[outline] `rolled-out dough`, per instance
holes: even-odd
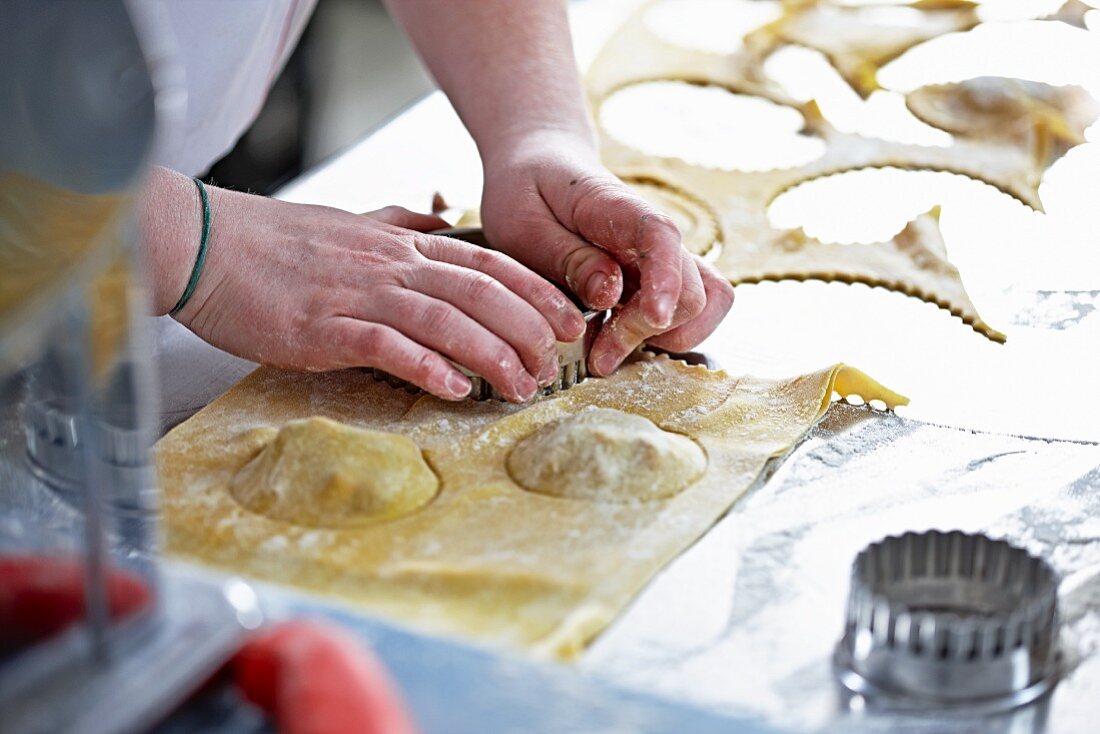
[[[612,35],[588,71],[586,83],[590,105],[599,124],[602,157],[607,167],[677,222],[689,250],[704,253],[733,284],[780,280],[819,280],[866,284],[898,291],[941,306],[990,340],[1004,341],[1006,336],[984,321],[966,292],[961,275],[948,258],[939,228],[938,207],[910,222],[900,233],[885,242],[852,244],[823,243],[802,230],[774,227],[767,207],[784,192],[810,180],[858,169],[893,168],[957,173],[990,184],[1038,211],[1043,207],[1037,190],[1045,170],[1072,146],[1084,140],[1083,133],[1095,116],[1083,90],[990,79],[916,90],[905,97],[912,111],[951,132],[962,131],[948,147],[917,145],[867,137],[835,127],[812,99],[795,98],[764,69],[769,58],[784,46],[803,46],[819,50],[856,92],[865,97],[879,89],[878,68],[909,49],[932,38],[973,28],[979,20],[972,2],[913,2],[897,8],[853,7],[827,0],[772,4],[776,12],[762,14],[763,25],[749,32],[727,53],[681,44],[646,21],[653,5],[643,6]],[[800,112],[805,125],[799,133],[824,142],[824,153],[807,164],[767,171],[722,170],[634,147],[606,126],[601,109],[606,100],[621,92],[652,94],[655,107],[667,103],[654,88],[668,88],[670,83],[706,87],[754,97]],[[1051,22],[1077,23],[1081,10],[1070,3]],[[642,113],[629,122],[643,133],[652,122]],[[685,135],[691,135],[691,114],[685,113]],[[996,104],[987,104],[992,91]]]
[[[905,401],[852,368],[837,366],[789,380],[740,377],[660,358],[640,358],[604,380],[592,378],[565,392],[524,407],[494,402],[451,403],[395,389],[359,371],[306,375],[261,368],[159,442],[156,452],[163,495],[167,550],[172,554],[351,601],[373,612],[425,630],[459,635],[561,658],[574,656],[599,633],[662,566],[702,535],[754,481],[770,457],[783,455],[826,410],[833,390],[895,405]],[[282,426],[317,415],[357,429],[399,434],[418,445],[441,484],[433,501],[400,517],[361,526],[320,528],[250,511],[233,498],[231,483]],[[520,442],[551,423],[596,408],[643,417],[659,429],[688,437],[707,454],[703,475],[668,499],[621,503],[548,496],[520,488],[506,470],[507,457]]]
[[[551,496],[600,502],[625,502],[664,499],[677,494],[704,473],[707,455],[691,439],[659,428],[646,418],[614,409],[596,408],[548,423],[519,442],[507,457],[507,468],[512,478],[523,488]]]

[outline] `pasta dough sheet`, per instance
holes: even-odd
[[[853,245],[821,242],[800,229],[773,227],[766,210],[779,195],[804,183],[848,171],[889,168],[956,173],[989,184],[1041,212],[1038,188],[1043,172],[1070,148],[1084,141],[1084,131],[1096,118],[1096,105],[1085,90],[990,77],[917,89],[904,96],[890,92],[921,118],[956,135],[948,147],[918,145],[867,137],[835,127],[815,101],[794,98],[764,70],[769,57],[784,47],[801,46],[820,51],[854,90],[864,97],[880,89],[876,75],[881,66],[927,40],[950,33],[968,31],[979,23],[974,4],[966,2],[916,2],[895,8],[855,7],[831,0],[779,3],[764,0],[745,5],[774,8],[777,18],[748,32],[728,54],[682,45],[666,37],[651,13],[666,6],[661,2],[644,5],[612,35],[586,74],[589,103],[599,124],[603,160],[610,169],[678,223],[688,249],[708,257],[733,284],[778,280],[819,280],[866,284],[895,290],[938,305],[993,341],[1004,342],[1006,336],[984,321],[964,289],[962,276],[949,260],[939,229],[939,207],[918,217],[888,241]],[[609,98],[630,88],[653,93],[654,83],[705,86],[760,99],[802,114],[802,135],[825,143],[822,155],[802,165],[758,171],[727,170],[643,151],[616,137],[604,124],[601,108]],[[1083,6],[1072,1],[1048,22],[1079,24]],[[634,129],[644,131],[650,120],[642,113],[631,119]],[[663,104],[661,94],[653,94],[654,105]]]
[[[568,658],[577,655],[662,567],[709,529],[753,483],[769,458],[784,455],[825,412],[834,391],[882,400],[890,407],[907,402],[853,368],[840,365],[791,379],[777,380],[735,376],[644,354],[609,378],[589,380],[565,392],[524,407],[494,402],[451,403],[395,389],[358,371],[306,375],[261,368],[161,440],[156,446],[170,554],[351,601],[379,614],[424,630],[526,649],[541,656]],[[322,527],[291,524],[246,509],[233,498],[230,482],[285,423],[319,415],[356,428],[402,434],[416,443],[440,481],[438,493],[427,505],[398,518],[360,526]],[[589,494],[554,496],[524,490],[511,479],[505,464],[513,446],[556,419],[599,408],[621,411],[646,418],[662,430],[690,437],[707,454],[703,475],[671,498],[625,501],[619,496],[604,501]]]

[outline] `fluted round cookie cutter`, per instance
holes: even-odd
[[[888,537],[867,547],[853,562],[844,636],[835,650],[834,664],[840,683],[848,693],[861,695],[869,705],[895,710],[964,709],[982,713],[1004,711],[1036,701],[1052,689],[1059,676],[1057,575],[1048,563],[1020,548],[982,534],[930,531]]]

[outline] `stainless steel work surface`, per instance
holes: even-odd
[[[582,667],[622,683],[731,712],[751,713],[791,728],[850,727],[853,722],[842,715],[830,667],[831,652],[842,631],[850,565],[858,550],[885,535],[931,528],[954,528],[1004,537],[1048,559],[1063,576],[1061,599],[1069,674],[1054,695],[1049,731],[1089,731],[1100,708],[1100,538],[1100,446],[981,433],[921,423],[845,405],[834,405],[807,440],[769,477],[693,547],[668,567],[585,656]],[[866,714],[860,719],[870,727],[893,731],[904,720],[915,730],[944,730],[945,722]]]

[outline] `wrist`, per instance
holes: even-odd
[[[140,203],[140,231],[144,242],[145,262],[149,273],[154,314],[160,316],[168,313],[183,293],[193,268],[201,239],[202,225],[202,205],[193,181],[184,175],[158,167],[153,172]]]
[[[240,199],[249,195],[207,185],[210,225],[204,260],[192,293],[184,305],[176,312],[169,314],[182,324],[194,330],[196,320],[206,320],[216,308],[211,308],[212,296],[235,266],[242,237],[241,227]],[[200,232],[190,250],[192,257],[189,263],[183,286],[174,292],[173,307],[178,302],[198,264],[197,259],[201,238],[202,212],[195,211]]]
[[[490,143],[478,145],[483,166],[486,171],[503,166],[511,166],[517,162],[539,158],[548,154],[578,162],[599,164],[599,153],[596,137],[591,127],[586,122],[582,124],[529,126],[492,136]]]

